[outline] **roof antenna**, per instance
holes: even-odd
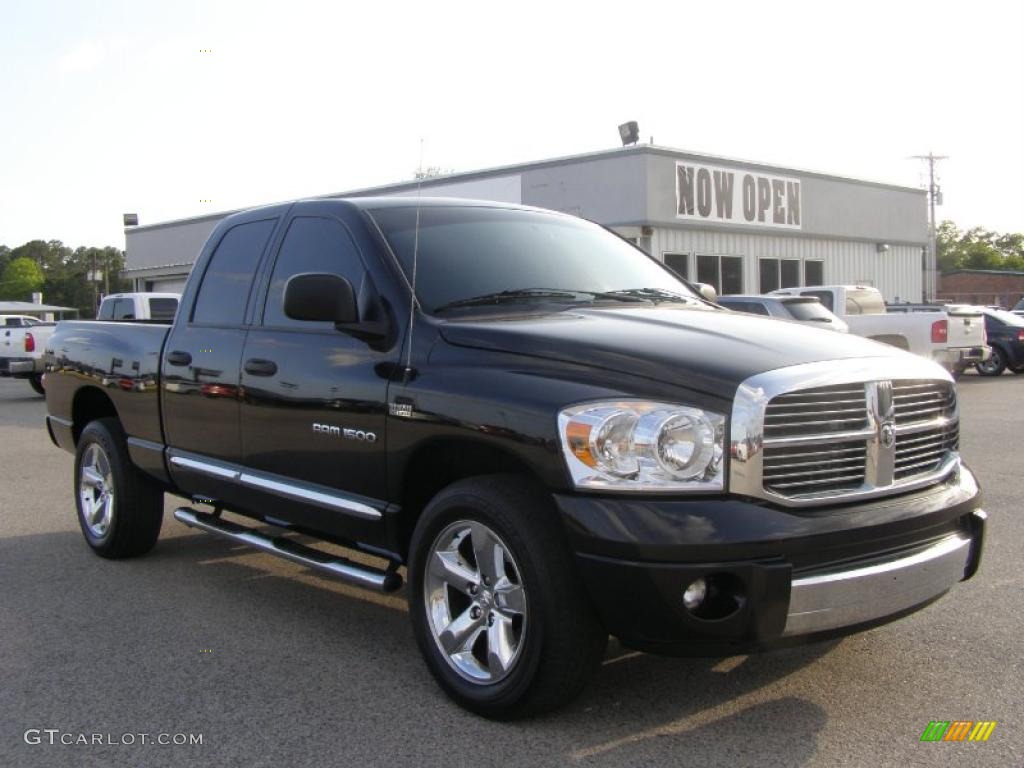
[[[417,278],[419,234],[420,223],[422,182],[424,174],[423,169],[424,141],[421,136],[420,141],[420,148],[419,167],[417,173],[417,198],[415,220],[413,252],[412,258],[411,293],[409,317],[408,347],[406,365],[404,371],[405,384],[409,381],[413,373],[411,362],[413,347],[413,334],[416,306],[418,302],[416,294]]]

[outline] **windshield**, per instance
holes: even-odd
[[[507,208],[426,206],[420,209],[416,286],[417,298],[425,311],[432,313],[462,306],[478,306],[486,303],[589,302],[606,300],[651,302],[675,300],[703,304],[683,282],[642,252],[595,224],[567,216]],[[416,232],[416,207],[378,209],[371,212],[409,278],[412,274],[412,257]]]
[[[784,305],[790,316],[797,320],[806,321],[814,321],[831,322],[834,317],[818,300],[810,299],[812,300],[801,300],[783,301]]]

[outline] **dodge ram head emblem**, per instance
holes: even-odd
[[[893,446],[895,442],[895,428],[894,424],[890,422],[887,422],[882,425],[880,435],[881,444],[888,449]]]

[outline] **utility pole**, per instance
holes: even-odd
[[[934,301],[937,287],[937,250],[936,205],[941,203],[941,192],[935,181],[935,163],[949,158],[947,156],[938,156],[930,152],[926,155],[916,155],[911,158],[927,162],[929,175],[928,195],[929,201],[929,249],[924,289],[925,295],[925,301]]]

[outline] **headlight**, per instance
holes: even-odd
[[[637,401],[591,403],[569,407],[559,412],[559,431],[564,456],[576,487],[625,491],[668,491],[711,492],[724,490],[723,455],[725,416],[711,411],[669,403]]]

